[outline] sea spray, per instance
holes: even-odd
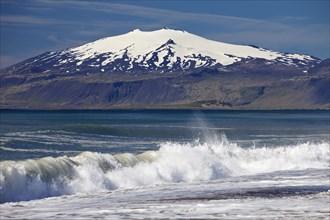
[[[242,148],[236,143],[228,141],[224,134],[218,135],[209,133],[203,141],[194,141],[190,143],[170,142],[160,143],[158,151],[149,151],[138,155],[127,153],[114,155],[88,152],[84,152],[74,157],[61,157],[55,158],[49,157],[35,160],[13,161],[1,161],[0,192],[1,203],[6,202],[36,199],[67,194],[84,193],[89,193],[107,190],[134,188],[159,184],[202,181],[220,179],[227,176],[246,175],[271,172],[282,170],[299,170],[315,168],[329,168],[330,156],[329,142],[317,143],[305,143],[289,146],[267,147],[258,148],[254,147]]]

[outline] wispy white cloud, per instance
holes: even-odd
[[[69,8],[80,9],[122,15],[146,19],[147,20],[143,23],[136,24],[135,27],[150,29],[165,26],[175,27],[183,23],[195,23],[210,27],[210,32],[220,32],[221,29],[228,33],[235,33],[239,31],[255,31],[261,33],[270,33],[287,32],[287,34],[304,31],[309,26],[308,24],[297,26],[292,23],[307,20],[307,17],[289,16],[280,17],[276,20],[272,19],[255,19],[236,16],[227,16],[216,14],[198,13],[186,12],[149,7],[109,2],[90,1],[60,0],[56,1],[48,0],[35,0],[35,2],[45,6],[59,7],[64,5]],[[93,22],[95,28],[109,28],[113,22],[118,24],[117,26],[127,27],[135,26],[124,21],[117,21],[112,18],[111,22]],[[330,27],[320,26],[317,32],[325,29]],[[277,39],[277,41],[281,41],[281,39]]]
[[[9,66],[21,61],[23,60],[21,59],[16,56],[4,55],[0,55],[0,69],[2,69]]]
[[[147,19],[144,23],[140,22],[139,26],[146,27],[175,26],[178,24],[185,22],[204,24],[211,26],[224,27],[234,29],[236,31],[240,29],[250,30],[277,31],[289,31],[296,27],[289,25],[287,21],[296,21],[306,19],[306,17],[301,17],[287,16],[280,18],[276,21],[263,19],[256,19],[234,16],[227,16],[216,14],[198,13],[186,12],[140,6],[109,2],[91,1],[59,0],[55,1],[51,0],[34,0],[33,3],[38,6],[46,8],[59,7],[63,7],[88,11],[97,11],[111,14],[115,14]],[[25,16],[4,16],[3,21],[6,22],[26,24],[80,24],[80,26],[84,26],[88,25],[97,28],[108,28],[114,25],[112,23],[118,23],[118,25],[129,26],[129,22],[120,21],[116,21],[116,18],[112,17],[111,21],[105,21],[91,20],[90,22],[86,21],[84,23],[71,20],[53,19],[49,19]]]
[[[38,7],[26,7],[26,9],[33,13],[45,13],[54,12],[55,10],[54,8]]]
[[[47,5],[60,6],[64,5],[69,8],[76,8],[87,10],[104,12],[108,13],[117,14],[136,17],[157,20],[162,24],[166,23],[170,24],[175,23],[182,21],[200,22],[216,24],[226,23],[230,24],[234,23],[241,26],[252,25],[259,25],[260,28],[265,27],[287,28],[287,25],[275,22],[262,19],[254,19],[235,16],[227,16],[215,14],[197,13],[186,12],[171,10],[155,8],[133,5],[124,4],[107,2],[87,1],[61,0],[56,1],[48,0],[36,0],[38,3]]]
[[[280,20],[285,21],[305,21],[309,19],[308,17],[296,16],[283,16],[285,17],[281,17]]]
[[[51,41],[57,43],[59,45],[61,45],[62,50],[64,46],[65,47],[72,47],[80,45],[86,43],[85,41],[79,40],[73,40],[66,38],[61,37],[56,35],[57,34],[49,34],[47,38]]]
[[[75,10],[75,13],[96,12],[102,16],[88,20],[84,19],[83,21],[66,19],[56,17],[52,19],[47,18],[44,13],[32,16],[18,15],[5,15],[1,16],[1,24],[30,25],[59,25],[62,29],[57,32],[54,29],[52,33],[45,36],[54,43],[58,44],[58,48],[68,47],[72,46],[102,37],[117,34],[124,33],[131,29],[138,28],[145,30],[151,30],[166,26],[177,28],[182,28],[188,30],[192,28],[192,32],[212,39],[226,42],[252,44],[267,47],[271,49],[294,48],[308,48],[315,51],[324,49],[329,43],[329,24],[313,24],[309,22],[307,17],[291,16],[286,16],[274,18],[255,19],[237,16],[228,16],[216,14],[189,12],[148,7],[121,3],[117,3],[110,1],[86,1],[64,0],[34,0],[29,2],[34,4],[25,4],[34,9],[42,8],[55,10],[60,10],[64,7],[68,10]],[[65,36],[63,34],[63,27],[71,28],[70,33]],[[108,21],[104,15],[110,15]],[[7,3],[13,2],[18,5],[16,1],[7,1]]]
[[[38,18],[39,17],[20,15],[2,15],[1,17],[0,15],[0,20],[1,24],[25,24],[40,25],[59,24],[67,23],[68,21],[56,19]]]
[[[327,54],[323,54],[324,57],[330,57],[329,39],[327,30],[317,30],[313,31],[307,30],[296,30],[290,33],[285,31],[279,32],[247,31],[239,31],[232,33],[214,33],[207,36],[208,38],[216,40],[220,40],[225,42],[237,44],[251,44],[263,47],[269,49],[275,50],[283,52],[300,53],[317,56],[314,54],[316,50],[320,50],[328,48],[327,50]]]

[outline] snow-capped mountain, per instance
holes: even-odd
[[[32,58],[10,68],[8,72],[22,72],[35,73],[49,71],[53,71],[70,73],[81,72],[99,73],[104,72],[136,72],[147,71],[168,72],[185,71],[203,67],[212,68],[223,68],[239,62],[248,62],[251,60],[261,59],[267,64],[277,63],[289,66],[304,67],[308,68],[319,62],[319,59],[306,55],[283,53],[273,51],[253,46],[228,44],[207,39],[190,33],[185,31],[164,28],[156,31],[142,31],[137,29],[122,35],[105,38],[77,47],[55,52],[48,52]]]
[[[48,52],[29,59],[0,71],[0,109],[103,109],[158,108],[237,109],[330,109],[329,93],[329,60],[322,61],[317,58],[305,55],[282,53],[252,46],[227,44],[206,39],[184,31],[165,29],[148,32],[135,30],[123,35],[105,38],[77,47],[54,52]]]

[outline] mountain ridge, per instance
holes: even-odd
[[[277,62],[286,65],[295,65],[301,67],[314,65],[322,60],[318,58],[306,55],[283,53],[273,51],[254,46],[228,44],[207,39],[190,33],[185,31],[165,28],[155,31],[141,31],[137,29],[122,35],[103,38],[74,48],[70,48],[55,52],[48,52],[32,58],[25,62],[25,65],[34,66],[34,69],[30,69],[30,72],[40,72],[49,70],[51,66],[58,71],[79,72],[85,70],[103,72],[157,71],[164,72],[187,71],[201,67],[210,67],[218,69],[244,60],[255,59],[264,59],[270,62]],[[5,70],[14,72],[18,69],[24,69],[24,65],[19,66],[15,65]],[[29,72],[28,66],[25,72]]]
[[[123,35],[104,38],[76,47],[54,52],[47,52],[1,70],[1,109],[129,109],[133,108],[142,109],[176,108],[190,109],[261,109],[330,109],[329,92],[329,59],[323,61],[313,56],[277,52],[254,46],[228,44],[209,40],[185,31],[162,28],[164,29],[148,32],[135,30]]]

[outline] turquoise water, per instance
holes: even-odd
[[[264,112],[258,111],[160,111],[33,111],[2,111],[0,121],[1,126],[0,141],[1,160],[18,160],[40,158],[48,156],[55,157],[66,155],[73,156],[85,151],[113,154],[122,153],[140,153],[150,150],[159,150],[159,144],[167,141],[176,142],[183,142],[204,141],[206,134],[212,133],[216,135],[225,134],[229,140],[240,144],[241,147],[267,147],[297,144],[307,142],[329,142],[330,117],[328,111],[268,111]]]

